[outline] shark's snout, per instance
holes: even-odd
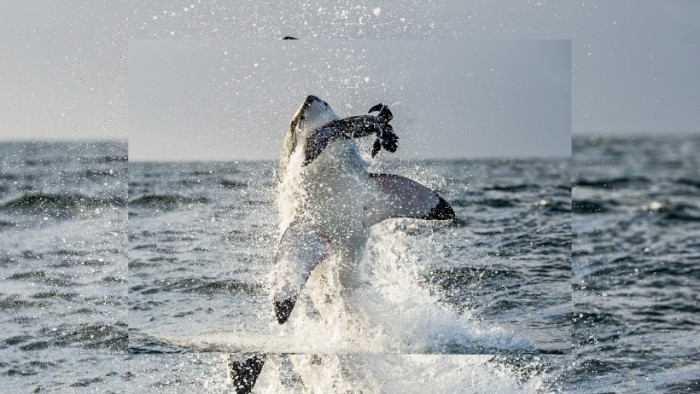
[[[322,105],[327,109],[328,105],[325,101],[314,95],[308,95],[304,103],[304,107],[307,108],[311,106],[315,103],[318,103]]]

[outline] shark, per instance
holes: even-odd
[[[380,103],[371,107],[367,114],[340,118],[328,103],[317,96],[310,95],[305,98],[293,117],[283,143],[278,172],[280,228],[280,237],[273,267],[269,275],[270,296],[276,319],[280,326],[292,318],[297,300],[315,269],[325,261],[335,261],[335,265],[329,268],[337,277],[341,287],[340,296],[347,297],[357,286],[357,265],[365,246],[371,226],[391,218],[412,218],[426,220],[449,220],[455,217],[454,211],[448,202],[428,187],[401,175],[369,172],[369,163],[363,159],[356,140],[367,137],[374,138],[371,155],[375,156],[381,151],[396,152],[399,139],[391,124],[394,115],[387,106]],[[253,355],[229,359],[229,375],[240,393],[251,391],[264,362],[264,355]]]

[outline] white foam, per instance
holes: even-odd
[[[468,309],[459,312],[439,301],[439,294],[420,284],[420,274],[427,269],[427,261],[437,266],[444,257],[432,239],[411,237],[411,243],[405,240],[397,228],[402,225],[402,221],[390,221],[373,227],[364,254],[359,263],[357,278],[359,285],[347,299],[343,297],[336,269],[342,262],[338,255],[323,262],[314,270],[287,323],[280,325],[274,319],[271,304],[269,311],[261,311],[261,319],[270,321],[266,331],[258,333],[225,332],[211,333],[193,339],[166,338],[167,341],[191,347],[237,352],[346,354],[447,353],[514,353],[534,350],[535,346],[521,336],[492,323],[477,320]]]
[[[264,393],[296,393],[301,391],[318,393],[335,392],[401,393],[465,393],[481,392],[520,393],[541,392],[546,388],[542,376],[532,375],[526,379],[511,368],[498,363],[490,356],[408,355],[385,355],[381,356],[353,355],[323,355],[319,356],[293,355],[269,357],[255,387],[255,392]]]

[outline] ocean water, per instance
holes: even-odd
[[[603,137],[574,138],[572,179],[573,213],[572,284],[574,292],[573,341],[573,359],[567,371],[567,381],[570,387],[583,387],[592,392],[700,392],[700,184],[700,135],[683,136]]]
[[[127,155],[126,142],[97,142],[89,143],[0,143],[0,303],[2,312],[0,316],[0,392],[25,392],[37,389],[58,391],[83,387],[109,379],[108,374],[119,374],[118,369],[107,366],[114,359],[123,359],[127,346],[127,209]],[[84,367],[100,364],[105,369]]]
[[[163,352],[200,350],[238,352],[247,351],[310,353],[325,352],[482,354],[487,353],[562,353],[570,350],[571,292],[570,247],[570,193],[568,160],[466,161],[378,163],[377,172],[396,173],[416,178],[438,190],[453,206],[459,221],[433,222],[392,218],[373,229],[361,264],[362,281],[374,283],[354,298],[362,327],[353,334],[344,322],[329,325],[291,322],[280,329],[268,298],[267,277],[274,261],[278,232],[275,162],[219,163],[129,163],[129,348],[135,352]]]
[[[126,143],[0,143],[0,303],[0,392],[228,392],[224,360],[228,352],[260,350],[270,353],[257,387],[260,392],[301,392],[299,370],[316,379],[303,381],[305,389],[329,391],[359,387],[368,392],[688,392],[700,391],[698,231],[700,224],[699,136],[669,137],[574,137],[573,160],[499,160],[379,162],[374,169],[408,176],[438,190],[453,205],[460,220],[450,223],[392,220],[373,228],[361,269],[375,287],[354,297],[366,323],[362,330],[320,326],[313,318],[277,332],[264,286],[277,239],[274,162],[193,163],[126,163]],[[315,357],[282,354],[315,347],[334,350]]]

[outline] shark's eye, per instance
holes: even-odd
[[[300,116],[299,120],[300,119],[301,120],[305,120],[305,116]]]

